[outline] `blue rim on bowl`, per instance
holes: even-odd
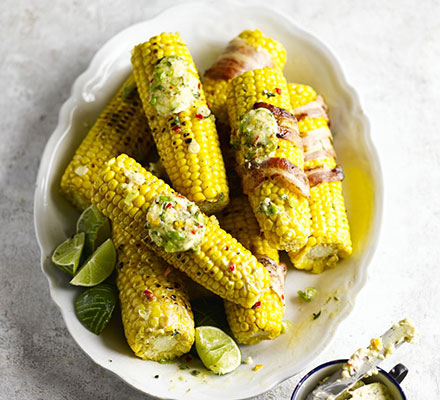
[[[316,373],[320,371],[325,368],[335,365],[344,363],[348,361],[347,359],[338,359],[340,360],[335,360],[324,363],[316,367],[311,370],[305,375],[303,377],[298,383],[292,395],[291,400],[296,400],[297,397],[302,387],[308,379]],[[406,376],[406,372],[400,375],[402,379],[397,380],[395,376],[379,367],[377,367],[379,373],[385,376],[396,388],[401,396],[402,400],[408,400],[402,389],[400,383],[404,378]],[[394,370],[397,366],[390,371],[390,372]]]

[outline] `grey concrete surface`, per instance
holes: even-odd
[[[338,56],[350,82],[361,95],[366,113],[371,118],[373,138],[378,148],[383,168],[386,193],[382,234],[376,255],[369,269],[369,282],[358,298],[354,312],[344,321],[332,344],[313,364],[344,356],[400,318],[408,315],[415,320],[423,334],[419,345],[405,348],[394,360],[384,363],[387,368],[399,361],[409,365],[410,374],[403,384],[409,399],[425,399],[440,394],[439,316],[437,309],[440,303],[439,237],[440,233],[440,131],[438,114],[440,110],[440,5],[436,0],[414,1],[405,0],[379,1],[290,1],[275,0],[271,3],[295,18],[300,24],[323,40]],[[0,399],[133,399],[148,398],[92,362],[78,347],[68,333],[58,310],[50,299],[47,282],[40,270],[38,249],[33,228],[33,198],[36,176],[42,151],[57,122],[59,108],[69,96],[71,85],[103,43],[125,27],[148,18],[177,1],[93,1],[3,0],[0,6],[0,197]],[[298,380],[297,376],[256,399],[288,399]]]

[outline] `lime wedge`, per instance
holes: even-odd
[[[75,302],[75,311],[78,318],[83,325],[90,331],[98,335],[100,334],[108,323],[114,310],[117,298],[117,290],[113,285],[107,284],[101,284],[96,287],[90,288],[81,293]]]
[[[77,222],[77,233],[82,232],[86,233],[85,248],[85,253],[88,255],[92,254],[96,248],[111,236],[111,232],[110,223],[107,217],[106,217],[93,205],[84,210]]]
[[[195,344],[197,352],[201,360],[206,367],[213,372],[220,375],[228,373],[236,369],[241,363],[241,353],[239,348],[233,339],[223,331],[218,328],[210,326],[202,326],[195,329]]]
[[[84,265],[70,282],[70,284],[77,286],[94,286],[99,284],[109,277],[113,270],[116,262],[116,250],[111,239],[107,239],[86,261]]]
[[[85,241],[85,233],[79,233],[61,243],[55,250],[51,258],[51,260],[58,268],[72,276],[74,276],[78,267],[80,260]]]

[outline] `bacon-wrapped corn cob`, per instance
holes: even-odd
[[[248,201],[245,196],[232,197],[228,207],[218,216],[222,227],[241,242],[263,265],[267,267],[271,275],[274,289],[265,293],[253,308],[245,308],[225,300],[225,311],[230,328],[237,342],[243,344],[256,344],[263,340],[273,340],[281,334],[284,311],[284,284],[286,269],[284,264],[279,264],[279,258],[278,251],[269,245],[268,241],[260,234],[260,229]]]
[[[310,183],[310,197],[309,201],[312,220],[312,233],[305,247],[297,253],[289,252],[290,258],[296,268],[310,270],[315,273],[321,273],[325,268],[334,266],[338,260],[351,254],[352,248],[350,233],[342,191],[342,184],[343,174],[335,159],[336,155],[333,147],[332,134],[329,128],[327,108],[323,100],[310,86],[297,84],[288,85],[293,112],[297,118],[301,137],[304,145],[305,157],[304,168]]]
[[[179,271],[170,266],[142,243],[137,241],[133,237],[115,224],[113,230],[113,240],[117,250],[118,256],[117,279],[123,324],[126,338],[134,353],[140,358],[157,361],[167,359],[172,359],[189,352],[194,341],[194,320],[187,291]]]
[[[159,207],[161,213],[175,211],[179,202],[187,205],[179,206],[182,210],[194,209],[195,205],[182,196],[178,194],[163,181],[155,177],[126,155],[122,155],[107,162],[95,184],[95,193],[92,200],[93,204],[114,223],[132,234],[136,240],[142,240],[158,254],[175,267],[186,273],[189,277],[209,290],[228,300],[250,308],[256,303],[264,292],[270,288],[270,276],[268,272],[249,251],[221,228],[213,217],[209,218],[198,210],[186,218],[176,218],[170,222],[176,230],[186,228],[192,220],[197,219],[192,229],[195,236],[199,238],[198,248],[192,247],[185,251],[178,247],[192,243],[184,238],[178,231],[174,231],[163,222],[162,217],[147,219],[147,215],[152,216],[155,209]],[[169,237],[169,243],[157,244],[162,237]],[[160,236],[162,228],[167,230],[164,236]]]
[[[309,187],[303,169],[304,162],[302,144],[297,131],[296,119],[290,114],[291,106],[286,82],[281,72],[270,67],[246,72],[230,81],[229,85],[227,105],[232,132],[231,143],[236,150],[237,170],[241,178],[244,191],[249,196],[249,201],[260,226],[270,244],[277,249],[289,251],[298,251],[306,244],[310,231],[310,212],[308,203]]]
[[[133,75],[131,75],[112,99],[100,115],[77,150],[62,177],[60,189],[63,195],[74,205],[81,210],[87,208],[90,204],[93,191],[93,183],[102,166],[105,161],[122,153],[126,153],[134,157],[140,162],[144,161],[152,146],[152,138],[137,90]]]
[[[175,189],[193,201],[209,214],[219,211],[227,205],[229,196],[226,174],[213,115],[207,106],[204,92],[193,60],[185,44],[177,33],[164,33],[153,37],[147,42],[136,46],[133,51],[132,58],[133,69],[139,92],[152,132],[154,140],[166,171]]]
[[[258,69],[266,67],[273,67],[282,70],[286,62],[286,52],[282,44],[273,39],[266,36],[259,30],[245,30],[232,40],[228,44],[223,52],[212,66],[205,72],[204,81],[203,80],[206,97],[213,113],[222,124],[228,124],[228,117],[226,103],[228,82],[233,78],[249,70]]]

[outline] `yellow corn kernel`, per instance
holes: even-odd
[[[192,58],[185,44],[178,34],[172,33],[163,33],[153,37],[148,42],[135,46],[132,55],[132,62],[134,74],[139,90],[145,112],[148,118],[154,140],[165,169],[175,189],[196,203],[207,213],[217,212],[227,205],[229,198],[229,192],[225,169],[213,115],[201,118],[197,111],[199,107],[207,104],[202,86],[200,98],[187,109],[167,117],[160,116],[150,101],[150,83],[155,65],[162,57],[175,56],[182,58],[195,68]],[[186,174],[187,169],[192,170],[197,165],[196,173],[190,175]],[[196,143],[196,152],[191,151],[190,145]],[[200,177],[207,173],[209,177],[205,181]],[[179,121],[179,126],[175,126],[176,116]]]
[[[307,199],[286,187],[283,183],[275,180],[267,180],[252,191],[249,195],[249,201],[260,226],[271,246],[281,250],[292,251],[298,251],[306,244],[310,231],[310,211]],[[229,84],[227,105],[230,123],[232,131],[238,131],[241,117],[252,108],[256,102],[264,102],[291,111],[289,95],[285,79],[281,72],[270,68],[261,69],[247,72],[231,80]],[[278,147],[273,157],[286,159],[302,169],[304,164],[302,148],[297,147],[294,143],[280,138]],[[260,204],[267,199],[272,203],[277,205],[277,212],[269,216],[260,211]],[[244,161],[243,151],[237,150],[236,155],[237,164],[242,165]]]
[[[308,270],[315,273],[321,273],[327,268],[334,267],[340,259],[349,256],[352,252],[352,247],[348,220],[343,197],[341,182],[324,182],[311,188],[309,203],[312,223],[311,228],[311,234],[305,247],[297,252],[289,252],[289,257],[296,268]],[[315,100],[318,96],[315,90],[309,86],[298,84],[289,84],[288,86],[291,102],[293,108],[305,105]],[[304,137],[309,132],[322,128],[329,128],[327,120],[321,117],[315,118],[307,117],[299,121],[300,136]],[[304,165],[305,171],[324,166],[331,168],[336,167],[336,161],[332,156],[307,160]]]
[[[135,157],[140,162],[144,162],[152,146],[152,139],[147,120],[144,114],[133,76],[131,75],[118,91],[100,115],[76,151],[73,158],[62,176],[60,188],[62,194],[81,211],[90,205],[93,191],[93,184],[99,172],[105,161],[122,153]]]
[[[257,59],[254,60],[253,66],[255,69],[272,66],[282,70],[286,62],[286,51],[282,44],[275,40],[266,36],[260,30],[245,30],[238,35],[238,39],[243,40],[244,44],[257,50],[267,52],[272,65],[270,65],[260,59],[260,65],[256,64]],[[221,124],[228,124],[228,119],[226,103],[227,99],[227,88],[229,80],[222,79],[210,76],[209,70],[205,72],[204,85],[207,100],[211,107],[212,111]],[[230,77],[232,78],[244,72],[249,69],[244,69],[235,71],[235,75]]]
[[[117,225],[113,225],[113,240],[118,253],[117,282],[121,307],[121,312],[125,335],[130,346],[136,355],[142,359],[155,360],[172,359],[188,352],[194,341],[194,321],[188,296],[181,273],[176,270],[170,270],[169,266],[142,243],[136,240]]]
[[[282,323],[284,315],[284,302],[279,293],[272,290],[265,293],[251,310],[225,300],[225,310],[228,322],[234,337],[239,344],[256,344],[263,340],[273,340],[281,334],[283,328]],[[221,226],[235,237],[248,249],[253,253],[255,257],[263,262],[268,259],[272,260],[274,264],[279,264],[279,254],[260,233],[260,229],[247,199],[244,195],[231,198],[230,204],[219,216]],[[284,285],[284,273],[274,279],[282,279]],[[224,248],[226,252],[230,248]]]
[[[95,184],[95,193],[92,200],[101,212],[111,219],[114,224],[118,225],[131,234],[138,241],[143,241],[165,260],[188,275],[193,280],[227,300],[238,303],[245,307],[252,307],[270,286],[270,276],[267,270],[257,261],[255,257],[236,240],[224,231],[220,227],[213,219],[205,216],[206,224],[206,231],[199,251],[189,251],[181,253],[168,253],[149,240],[149,236],[145,224],[147,211],[153,200],[159,195],[173,195],[177,193],[163,181],[155,177],[134,160],[124,154],[107,162]],[[105,199],[105,195],[110,191],[106,180],[110,179],[115,179],[120,183],[116,186],[115,193],[123,199],[126,195],[128,182],[132,185],[136,193],[142,193],[144,200],[142,207],[138,208],[134,206],[135,198],[130,206],[122,200],[114,206],[109,206]],[[242,278],[239,282],[234,280],[234,273],[229,268],[229,262],[234,262],[237,266],[237,270],[242,273]],[[222,275],[220,285],[210,272],[213,267],[217,267]],[[131,181],[129,177],[134,175],[143,179]],[[231,249],[228,253],[222,249],[227,246]]]

